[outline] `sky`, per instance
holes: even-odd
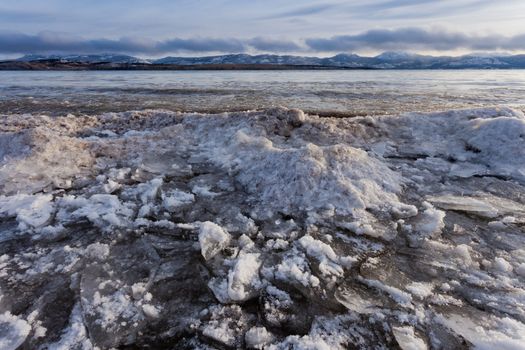
[[[232,53],[266,53],[326,56],[340,52],[374,55],[384,51],[401,51],[437,55],[457,55],[472,52],[492,52],[525,53],[525,0],[381,0],[331,1],[305,0],[301,1],[283,0],[47,0],[0,0],[0,57],[8,58],[28,54],[119,53],[145,57],[158,57],[171,55],[192,56]]]

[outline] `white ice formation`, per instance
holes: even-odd
[[[105,349],[129,346],[159,348],[170,344],[173,348],[326,349],[368,348],[435,349],[524,349],[525,337],[525,117],[521,111],[502,107],[423,114],[345,118],[324,118],[285,108],[213,115],[174,113],[160,110],[83,116],[4,115],[0,129],[0,348]]]

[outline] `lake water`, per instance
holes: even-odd
[[[0,72],[0,113],[88,114],[109,111],[156,109],[160,108],[181,111],[215,112],[257,109],[278,105],[324,114],[389,114],[410,111],[431,111],[494,105],[506,105],[525,108],[525,70],[392,70],[386,71],[366,70],[330,71],[6,71]]]

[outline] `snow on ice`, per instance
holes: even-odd
[[[502,107],[423,114],[345,118],[323,118],[284,108],[212,115],[175,113],[159,110],[80,116],[5,115],[0,128],[0,349],[80,349],[171,346],[175,348],[324,349],[371,348],[434,349],[524,349],[525,340],[525,117],[521,111]]]

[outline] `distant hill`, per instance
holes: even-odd
[[[28,62],[43,61],[54,60],[59,60],[65,62],[94,63],[101,63],[105,62],[110,63],[149,63],[149,60],[141,59],[136,57],[125,55],[116,54],[82,55],[39,55],[34,54],[30,55],[26,55],[22,57],[17,59],[16,61]]]
[[[195,65],[204,64],[264,64],[287,65],[301,65],[335,67],[389,69],[447,69],[470,68],[525,68],[525,55],[507,56],[468,55],[457,57],[445,56],[437,57],[420,55],[401,52],[386,52],[374,57],[366,57],[353,54],[339,54],[335,56],[326,58],[283,55],[255,55],[239,54],[203,57],[167,57],[150,61],[156,64]]]
[[[471,54],[457,57],[447,56],[430,56],[399,52],[386,52],[374,57],[368,57],[344,53],[324,58],[305,56],[279,55],[266,54],[258,55],[238,54],[198,57],[166,57],[158,59],[143,59],[126,55],[109,54],[91,55],[27,55],[15,60],[0,62],[0,69],[167,69],[230,69],[328,69],[332,68],[347,69],[493,69],[506,69],[525,68],[525,55],[479,54]]]

